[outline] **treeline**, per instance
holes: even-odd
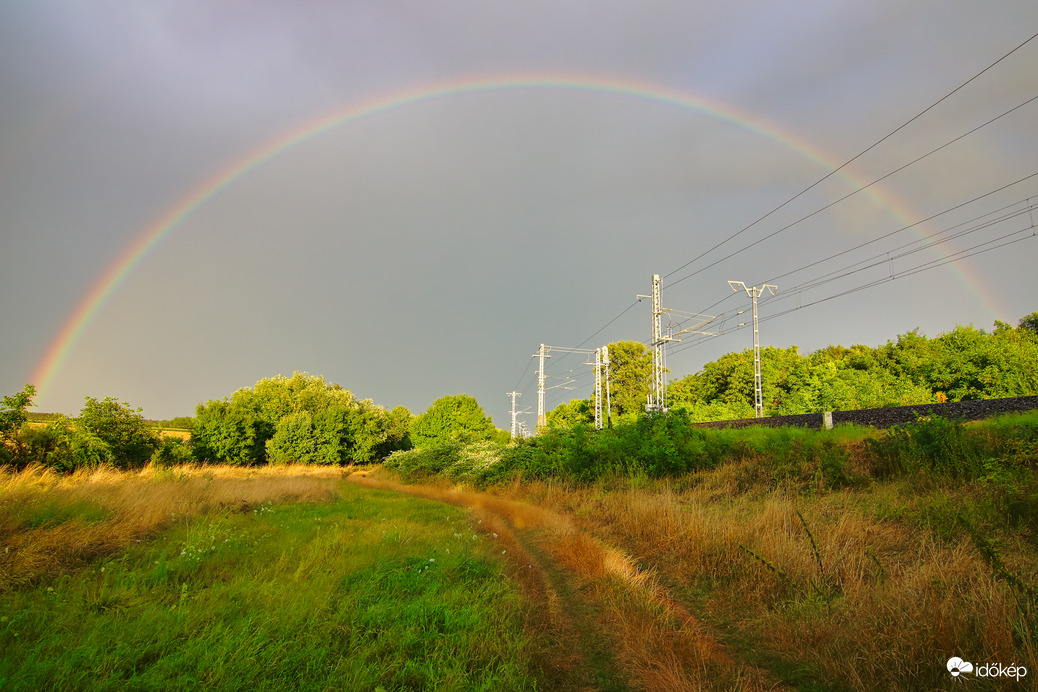
[[[191,460],[190,450],[181,440],[160,438],[157,432],[141,415],[141,411],[110,397],[99,400],[88,396],[78,418],[70,418],[60,414],[48,414],[42,419],[27,412],[35,392],[33,385],[27,385],[19,394],[3,397],[0,413],[0,464],[22,468],[34,463],[68,472],[79,468],[109,465],[124,469],[140,468],[148,463],[169,464]],[[36,425],[28,424],[31,415]]]
[[[326,383],[322,377],[296,372],[291,377],[277,376],[235,391],[232,396],[198,405],[194,418],[177,418],[166,421],[145,420],[139,410],[109,397],[99,401],[89,397],[79,417],[71,418],[53,413],[29,426],[34,388],[29,384],[20,394],[4,397],[0,415],[0,465],[23,467],[35,463],[65,471],[108,464],[123,468],[138,468],[148,463],[167,465],[193,461],[244,466],[287,463],[346,465],[378,462],[396,451],[440,445],[451,441],[474,442],[489,440],[506,443],[508,434],[495,428],[473,397],[464,394],[441,397],[417,418],[403,406],[388,410],[368,400],[360,400],[340,385]],[[159,429],[189,429],[192,437],[187,441],[159,436]]]
[[[826,347],[809,355],[801,355],[797,348],[764,347],[760,352],[765,415],[789,415],[968,400],[1038,395],[1038,312],[1022,318],[1017,327],[998,321],[991,332],[966,325],[931,339],[913,330],[875,348],[863,345]],[[733,420],[754,417],[754,364],[752,348],[740,353],[731,353],[705,365],[700,372],[669,382],[666,401],[671,409],[685,411],[693,422]],[[649,391],[651,359],[648,349],[634,341],[611,344],[614,420],[631,421],[641,414]],[[548,424],[559,429],[593,421],[592,400],[574,400],[548,413]]]
[[[253,386],[240,389],[227,398],[198,405],[193,422],[191,444],[194,457],[199,460],[238,465],[252,465],[289,462],[340,465],[375,461],[396,450],[410,448],[409,431],[413,416],[405,407],[398,407],[390,411],[367,400],[357,400],[351,392],[339,385],[326,383],[322,377],[296,372],[290,377],[279,376],[261,380]]]

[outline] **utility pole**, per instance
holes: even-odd
[[[727,281],[731,288],[737,293],[741,287],[752,299],[752,318],[755,376],[755,418],[763,418],[763,404],[761,372],[757,305],[759,297],[765,289],[769,290],[772,296],[776,294],[777,286],[769,284],[764,284],[759,287],[747,287],[742,281]]]
[[[538,405],[537,428],[538,432],[542,431],[546,425],[544,406],[545,378],[544,371],[544,363],[545,359],[550,357],[547,353],[547,347],[542,342],[538,351],[533,357],[538,357],[539,361],[538,376]]]
[[[515,439],[517,434],[517,422],[516,399],[522,395],[520,392],[513,391],[506,394],[511,397],[511,430],[510,439]]]
[[[595,349],[594,377],[595,379],[595,426],[597,430],[602,430],[602,380],[601,376],[602,362],[602,348]]]
[[[611,429],[611,413],[610,392],[611,388],[610,371],[610,363],[608,346],[601,347],[603,365],[605,370],[606,392],[606,410],[607,426]]]
[[[661,280],[659,275],[655,274],[652,277],[652,339],[651,343],[652,353],[652,378],[651,389],[646,408],[646,412],[667,412],[665,397],[665,344],[671,337],[664,337],[661,319],[664,312],[661,302]]]

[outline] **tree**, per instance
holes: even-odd
[[[27,451],[23,442],[18,438],[18,434],[27,419],[26,409],[32,405],[32,399],[35,394],[35,387],[29,383],[22,391],[11,396],[4,396],[0,408],[0,465],[14,464],[19,467],[29,462],[25,458]]]
[[[1018,323],[1018,328],[1022,330],[1026,330],[1034,334],[1038,334],[1038,312],[1033,312],[1028,315],[1021,318]]]
[[[64,416],[61,416],[48,422],[44,428],[26,429],[25,440],[29,459],[62,472],[71,472],[81,468],[95,468],[103,464],[110,464],[126,467],[125,458],[117,458],[113,453],[110,445],[98,435]]]
[[[26,409],[32,406],[32,400],[36,392],[35,387],[28,383],[22,391],[11,396],[4,396],[0,408],[0,436],[6,436],[18,430],[27,420]]]
[[[262,421],[253,413],[224,400],[208,402],[197,406],[191,442],[194,456],[201,461],[219,462],[234,465],[253,465],[262,463],[265,458],[265,443],[274,433],[269,423]]]
[[[591,404],[586,399],[574,399],[569,402],[561,404],[546,414],[547,426],[553,429],[567,429],[579,424],[589,424],[594,422],[594,412]]]
[[[410,437],[410,428],[415,417],[405,406],[397,406],[388,412],[386,416],[386,425],[385,438],[378,452],[379,458],[384,458],[394,451],[400,450],[405,451],[412,448],[412,443]]]
[[[609,344],[611,387],[611,408],[615,417],[632,419],[644,412],[650,387],[652,367],[652,357],[646,345],[633,341],[621,341]]]
[[[455,441],[468,442],[494,439],[496,432],[491,420],[472,396],[462,394],[444,396],[434,402],[427,411],[415,418],[411,426],[410,435],[412,443],[419,448],[435,446]]]
[[[155,432],[150,428],[138,409],[133,409],[127,404],[111,397],[107,397],[100,401],[88,396],[85,404],[77,421],[78,427],[95,436],[107,445],[117,466],[125,468],[138,468],[144,466],[150,459],[152,454],[159,445],[159,439]]]
[[[279,420],[274,434],[265,444],[266,455],[268,462],[273,464],[286,463],[292,463],[311,464],[318,463],[318,452],[312,415],[307,411],[298,411],[284,416]]]

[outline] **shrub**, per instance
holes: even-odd
[[[116,465],[122,468],[139,468],[146,464],[159,444],[158,436],[148,425],[140,413],[141,409],[131,409],[128,405],[110,397],[99,401],[90,397],[86,397],[86,402],[77,421],[77,426],[83,432],[88,432],[104,442],[108,447]]]
[[[36,462],[44,466],[48,466],[60,472],[71,472],[81,468],[95,468],[103,464],[115,464],[116,460],[109,445],[96,434],[75,424],[75,422],[62,416],[51,421],[42,428],[24,428],[21,435],[25,448],[25,457],[26,463]]]
[[[319,456],[314,431],[313,418],[309,412],[301,411],[286,415],[279,420],[274,434],[265,444],[266,456],[269,463],[294,463],[311,464],[318,463]]]
[[[159,445],[152,454],[151,463],[159,468],[167,468],[172,466],[176,466],[188,463],[193,460],[192,450],[190,444],[178,438],[170,437],[160,439]]]
[[[195,458],[200,461],[209,461],[225,463],[232,465],[255,465],[263,462],[266,442],[273,434],[272,426],[225,401],[212,401],[205,405],[198,405],[192,436],[192,447]]]

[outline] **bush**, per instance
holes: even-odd
[[[183,440],[172,437],[160,438],[159,445],[152,454],[151,463],[158,468],[167,468],[184,464],[191,462],[193,458],[191,446]]]
[[[25,457],[26,463],[35,462],[66,473],[82,468],[95,468],[103,464],[116,464],[117,461],[108,444],[94,433],[75,424],[75,422],[62,416],[51,421],[43,428],[23,428],[21,436],[26,452]]]
[[[219,462],[234,465],[254,465],[264,462],[265,443],[274,433],[273,427],[251,414],[223,401],[211,401],[208,405],[198,405],[192,436],[193,454],[197,460]]]
[[[874,475],[882,478],[893,477],[925,471],[961,480],[976,480],[985,474],[985,463],[990,453],[980,436],[972,435],[962,423],[937,416],[919,418],[916,423],[892,427],[883,438],[865,440]]]
[[[88,433],[95,436],[107,445],[116,465],[121,468],[139,468],[145,465],[159,445],[158,436],[148,425],[140,413],[141,409],[131,409],[128,405],[110,397],[100,401],[86,396],[86,403],[77,421],[77,428],[83,433]]]
[[[305,411],[296,412],[280,418],[273,436],[265,444],[267,462],[272,464],[285,463],[291,463],[312,464],[317,463],[318,456],[317,441],[314,433],[313,418],[309,412]]]

